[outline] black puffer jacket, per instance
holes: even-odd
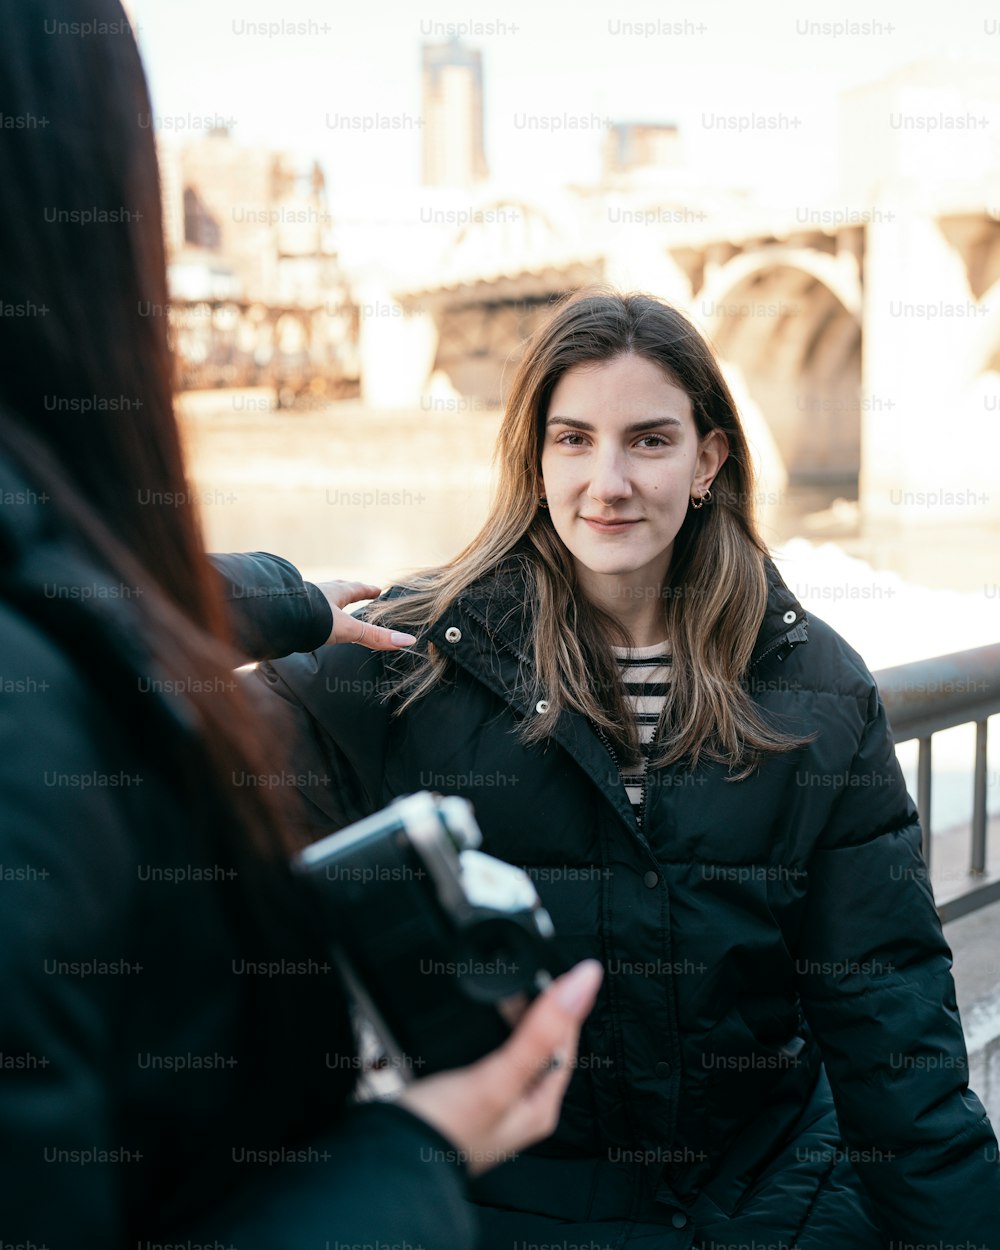
[[[293,899],[282,929],[265,931],[258,903],[284,896],[276,869],[253,888],[203,804],[178,782],[178,762],[204,747],[193,731],[184,682],[164,683],[145,648],[134,592],[89,562],[55,514],[51,499],[0,458],[0,1083],[0,1243],[61,1250],[109,1250],[170,1245],[275,1250],[368,1242],[454,1250],[472,1246],[473,1226],[453,1145],[401,1107],[345,1105],[357,1072],[341,989],[324,949]],[[231,601],[244,607],[239,631],[244,643],[274,654],[288,647],[316,645],[330,633],[330,609],[285,561],[254,555],[221,560]]]
[[[805,614],[771,566],[769,602],[747,678],[754,700],[789,731],[817,736],[808,746],[770,760],[747,781],[727,782],[722,766],[670,767],[650,776],[640,832],[610,753],[584,717],[567,712],[547,745],[525,747],[513,731],[537,710],[518,669],[529,661],[530,596],[516,573],[469,592],[424,636],[452,660],[447,681],[398,719],[382,696],[404,659],[344,647],[262,665],[258,675],[300,718],[297,771],[314,775],[303,794],[317,832],[367,813],[402,793],[428,788],[465,795],[475,803],[487,851],[528,868],[550,912],[566,959],[597,956],[609,974],[582,1037],[579,1060],[556,1137],[476,1184],[489,1250],[536,1243],[664,1247],[774,1245],[820,1250],[960,1244],[1000,1250],[1000,1177],[994,1137],[980,1101],[968,1090],[966,1056],[945,943],[922,868],[918,817],[906,792],[876,685],[861,659],[826,624]]]

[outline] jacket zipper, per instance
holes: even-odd
[[[644,750],[643,757],[643,768],[640,801],[640,805],[637,817],[637,822],[641,831],[643,829],[648,787],[649,758],[648,753]]]
[[[793,629],[788,629],[775,639],[776,640],[762,651],[750,664],[747,671],[749,672],[756,668],[763,660],[778,650],[787,643],[790,634]],[[801,621],[796,621],[793,626],[797,628]]]
[[[642,829],[646,803],[649,760],[648,752],[643,751],[643,767],[641,787],[640,805],[636,818],[640,833]],[[602,727],[591,720],[590,724],[608,752],[624,785],[624,780],[619,759],[611,741]]]
[[[619,758],[608,736],[601,726],[592,721],[588,721],[605,747],[613,762],[623,785],[624,781]],[[648,759],[645,759],[639,812],[636,819],[639,830],[642,836],[642,819],[645,805],[646,789],[646,773],[648,769]]]
[[[621,777],[621,769],[618,757],[611,742],[603,728],[595,722],[591,721],[591,725],[606,748],[612,759]]]

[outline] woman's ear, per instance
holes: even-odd
[[[701,441],[699,449],[693,486],[702,491],[709,489],[718,473],[728,457],[729,453],[728,439],[723,431],[717,429],[709,432]]]

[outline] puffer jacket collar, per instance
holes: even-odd
[[[474,585],[460,596],[452,609],[431,626],[424,637],[504,700],[519,717],[530,717],[544,711],[544,699],[538,699],[531,648],[532,598],[530,578],[524,562],[514,560],[486,582]],[[615,758],[610,741],[582,714],[566,709],[551,734],[601,790],[631,834],[649,849],[645,838],[637,823],[624,787],[608,767],[609,754]],[[807,616],[771,561],[765,561],[769,598],[748,667],[751,672],[769,656],[780,662],[792,647],[808,640]]]
[[[808,641],[808,618],[800,603],[785,583],[773,562],[769,558],[765,561],[768,595],[764,616],[760,625],[749,665],[751,671],[767,656],[774,653],[780,662],[791,647]]]
[[[512,560],[494,577],[472,586],[460,596],[457,606],[467,609],[489,634],[520,657],[523,664],[531,666],[531,632],[533,609],[530,574],[523,562]],[[750,663],[751,668],[772,651],[780,650],[786,641],[793,645],[808,640],[807,618],[803,609],[769,557],[765,562],[768,595],[765,613],[758,631]],[[442,620],[435,625],[436,630],[447,629],[447,623]],[[440,640],[429,635],[435,643]]]

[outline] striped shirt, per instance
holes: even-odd
[[[642,796],[650,746],[664,705],[669,681],[671,660],[669,643],[665,641],[651,646],[635,648],[612,648],[623,678],[627,700],[635,716],[643,757],[641,764],[622,768],[622,776],[637,823],[640,819]]]

